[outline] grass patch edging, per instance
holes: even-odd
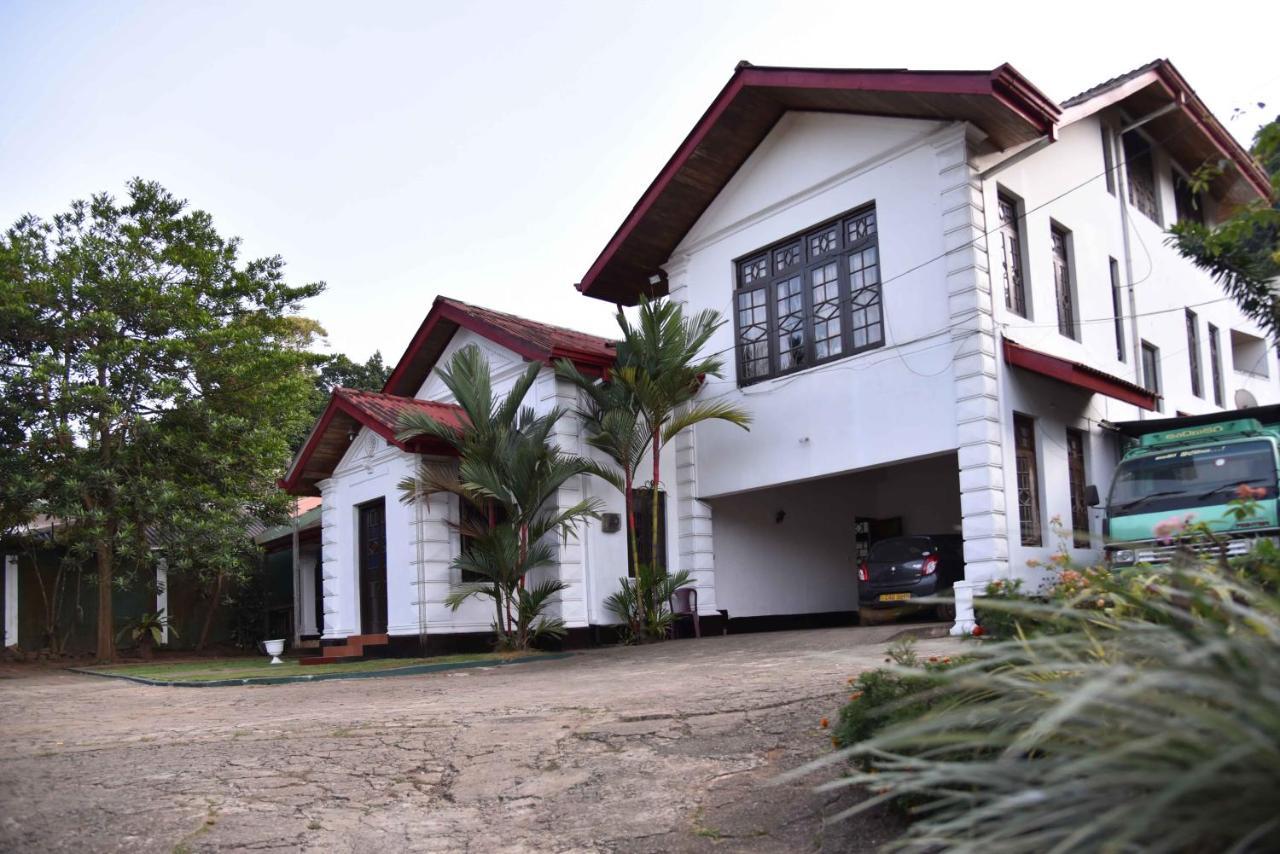
[[[210,680],[162,680],[120,673],[112,673],[86,668],[67,668],[72,672],[88,675],[125,680],[144,685],[166,687],[227,687],[249,685],[272,685],[315,682],[343,679],[353,679],[411,675],[460,669],[507,666],[537,661],[554,661],[571,657],[574,653],[564,652],[532,655],[508,659],[497,659],[412,665],[375,670],[271,677],[246,677]]]

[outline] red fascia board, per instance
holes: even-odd
[[[581,292],[585,294],[603,269],[611,260],[627,237],[670,183],[676,174],[715,125],[717,121],[744,86],[743,69],[739,68],[726,84],[629,213],[602,252],[576,287]]]
[[[1173,65],[1164,60],[1154,69],[1168,89],[1184,97],[1180,102],[1180,109],[1214,145],[1224,157],[1235,164],[1245,179],[1264,201],[1271,200],[1272,190],[1270,181],[1264,170],[1220,123]]]
[[[513,335],[508,331],[445,301],[438,299],[401,357],[382,389],[383,393],[404,395],[416,393],[417,389],[397,391],[397,385],[404,379],[409,363],[431,334],[443,322],[451,323],[456,327],[465,328],[518,354],[527,360],[548,363],[561,356],[587,369],[607,368],[613,361],[602,359],[599,354],[583,352],[564,347],[555,347],[549,352]]]
[[[379,421],[335,390],[323,414],[285,477],[277,481],[277,485],[286,492],[293,493],[310,458],[336,415],[341,412],[350,416],[398,448],[411,453],[430,453],[452,454],[454,450],[435,441],[424,438],[403,442],[397,439],[395,430]]]
[[[866,89],[875,91],[983,95],[992,96],[1045,133],[1053,133],[1060,109],[1007,64],[989,72],[940,72],[832,70],[767,67],[739,67],[630,212],[576,288],[585,294],[619,249],[740,92],[747,87],[769,88]]]
[[[339,410],[336,404],[338,397],[336,391],[331,393],[330,400],[324,412],[309,436],[306,442],[295,458],[285,477],[277,481],[277,485],[286,492],[293,493],[301,476],[307,462],[315,450],[331,422]]]
[[[1006,338],[1003,342],[1004,359],[1007,363],[1086,390],[1105,395],[1153,412],[1156,408],[1156,395],[1138,386],[1107,374],[1097,369],[1059,357],[1026,348]]]

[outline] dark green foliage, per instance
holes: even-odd
[[[1182,255],[1213,275],[1246,315],[1267,331],[1273,341],[1280,341],[1280,304],[1272,283],[1280,276],[1280,119],[1263,126],[1255,136],[1252,152],[1271,177],[1272,195],[1266,202],[1258,201],[1240,208],[1224,221],[1212,228],[1193,222],[1179,222],[1171,228],[1169,240]],[[1194,183],[1201,190],[1228,165],[1223,164],[1208,164],[1197,173]]]
[[[290,444],[307,426],[318,358],[308,350],[319,327],[295,314],[302,301],[322,291],[323,284],[290,286],[280,257],[241,261],[238,241],[219,236],[208,213],[192,209],[153,182],[133,180],[123,201],[102,193],[47,221],[26,215],[0,238],[0,442],[0,523],[9,528],[39,512],[67,523],[61,535],[68,561],[95,561],[99,588],[98,654],[107,659],[114,653],[110,589],[153,577],[155,562],[163,555],[172,572],[196,573],[220,598],[221,590],[257,566],[243,529],[249,514],[269,522],[283,518],[287,500],[274,486],[290,455]]]
[[[697,400],[705,378],[721,376],[723,361],[718,354],[702,355],[707,343],[723,321],[717,313],[708,309],[686,317],[681,305],[668,299],[650,300],[642,298],[634,325],[619,308],[617,319],[622,337],[618,343],[616,361],[608,377],[596,380],[583,377],[568,361],[558,364],[557,373],[580,387],[584,403],[579,409],[589,444],[607,454],[619,469],[633,558],[632,579],[623,581],[622,589],[609,597],[610,609],[625,621],[624,636],[634,641],[661,639],[670,628],[671,618],[667,602],[671,591],[688,582],[690,575],[670,576],[656,559],[660,548],[661,449],[681,432],[703,421],[721,420],[748,429],[751,417],[741,408],[727,401]],[[642,562],[636,536],[633,487],[647,453],[653,474],[649,483],[651,531],[650,562]]]
[[[851,692],[848,702],[841,708],[833,734],[833,743],[838,747],[848,747],[870,739],[879,732],[896,724],[918,718],[940,703],[952,702],[954,698],[939,689],[944,684],[940,673],[964,661],[960,659],[930,657],[922,662],[914,651],[913,644],[908,640],[890,650],[890,660],[896,667],[866,671],[848,682]]]
[[[539,637],[563,635],[563,622],[543,613],[565,584],[552,578],[527,586],[525,577],[534,570],[553,567],[558,559],[553,539],[575,536],[577,523],[597,516],[598,500],[586,499],[564,507],[557,504],[561,487],[579,475],[594,474],[613,482],[613,474],[585,458],[562,452],[551,438],[565,411],[555,407],[540,415],[522,404],[537,378],[541,365],[532,362],[504,397],[494,396],[488,363],[480,349],[471,344],[455,353],[448,364],[436,371],[466,415],[462,428],[440,422],[423,413],[407,413],[400,422],[400,439],[429,435],[453,447],[459,456],[457,464],[424,458],[416,475],[399,483],[404,502],[415,502],[442,492],[479,510],[480,523],[464,521],[456,526],[471,544],[452,563],[457,569],[484,577],[486,581],[457,585],[445,601],[455,610],[473,595],[492,599],[495,609],[494,629],[499,649],[527,650]]]
[[[320,367],[315,379],[315,393],[311,408],[312,421],[322,416],[334,388],[341,387],[367,391],[381,391],[390,375],[391,367],[385,364],[380,351],[376,351],[365,363],[355,362],[343,354],[336,354],[328,358]]]

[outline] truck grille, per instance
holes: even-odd
[[[1135,562],[1156,565],[1162,565],[1170,563],[1177,552],[1183,546],[1173,545],[1164,546],[1149,545],[1134,548]],[[1255,541],[1251,539],[1234,539],[1228,542],[1226,550],[1227,556],[1232,558],[1249,554]],[[1189,547],[1201,557],[1214,558],[1218,557],[1218,548],[1210,544],[1196,543]]]

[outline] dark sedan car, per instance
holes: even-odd
[[[936,596],[949,596],[955,581],[962,579],[964,571],[963,542],[959,534],[917,535],[892,537],[878,541],[871,546],[867,560],[858,569],[860,608],[865,609],[898,607],[911,604],[912,599]],[[954,604],[935,605],[940,620],[954,619]]]

